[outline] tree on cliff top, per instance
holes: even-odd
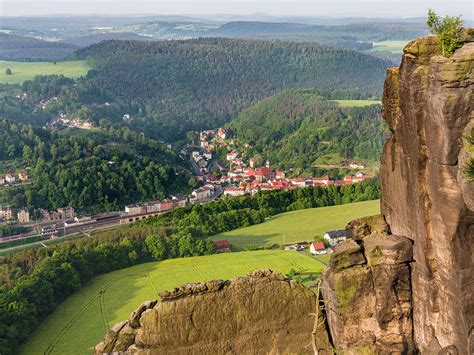
[[[430,32],[436,35],[440,43],[440,48],[444,56],[450,56],[456,49],[461,47],[463,43],[461,36],[463,27],[463,21],[460,16],[447,16],[442,18],[429,8],[427,24],[430,28]]]

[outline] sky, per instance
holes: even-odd
[[[464,19],[473,20],[473,14],[474,0],[365,0],[361,1],[351,0],[225,0],[115,0],[0,0],[0,16],[20,16],[66,14],[179,14],[183,15],[204,14],[241,14],[264,13],[274,15],[295,16],[363,17],[385,17],[389,18],[400,17],[426,17],[427,8],[432,8],[442,15],[462,15]]]

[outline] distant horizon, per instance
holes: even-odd
[[[293,2],[282,0],[239,0],[222,1],[216,0],[192,1],[188,0],[162,1],[140,0],[135,1],[93,0],[72,1],[66,0],[2,0],[0,7],[0,17],[36,17],[59,16],[124,16],[128,17],[159,16],[173,16],[196,17],[200,18],[226,16],[259,16],[280,17],[333,18],[402,19],[421,18],[426,17],[427,9],[432,8],[442,15],[461,15],[464,19],[469,21],[473,19],[474,6],[472,2],[467,0],[402,0],[398,1],[384,0],[367,0],[361,1],[339,0],[326,1],[316,0],[297,0]]]

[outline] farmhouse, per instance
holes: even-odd
[[[316,255],[320,254],[324,254],[326,253],[326,249],[324,243],[322,242],[312,242],[310,245],[310,253]]]
[[[324,239],[328,241],[331,246],[335,246],[338,243],[346,239],[347,235],[347,231],[345,230],[338,230],[334,231],[330,231],[324,234]]]
[[[218,253],[231,251],[230,250],[231,245],[228,240],[217,240],[219,241],[214,241],[214,244]]]

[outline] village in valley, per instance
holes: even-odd
[[[373,178],[361,171],[357,171],[354,175],[346,175],[342,180],[332,179],[327,176],[292,176],[285,171],[273,168],[268,159],[263,166],[258,166],[255,157],[244,157],[235,145],[233,140],[227,138],[227,131],[223,127],[216,130],[206,130],[199,133],[199,145],[191,144],[181,150],[181,156],[189,155],[196,172],[196,179],[201,182],[203,186],[193,191],[191,200],[199,200],[212,196],[217,189],[221,189],[224,196],[241,196],[247,194],[253,195],[261,191],[280,190],[286,190],[316,186],[327,187],[331,185],[339,186],[352,184]],[[348,162],[348,168],[361,170],[366,168],[361,162]],[[225,148],[226,153],[222,160],[215,156],[218,148]]]

